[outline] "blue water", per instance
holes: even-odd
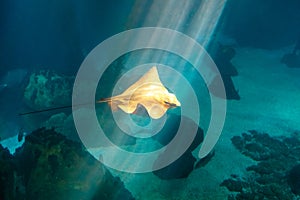
[[[9,151],[0,148],[0,199],[43,199],[50,190],[59,191],[53,199],[120,199],[123,193],[129,199],[270,199],[274,196],[279,199],[298,199],[300,194],[299,147],[299,115],[300,35],[300,2],[296,0],[283,1],[279,0],[210,1],[200,0],[178,1],[130,0],[124,1],[110,0],[20,1],[0,1],[0,145]],[[98,149],[98,137],[93,137],[94,126],[89,126],[90,118],[83,118],[87,128],[83,136],[75,129],[71,105],[74,80],[81,65],[95,47],[108,38],[127,30],[143,27],[161,27],[181,32],[201,44],[216,64],[219,73],[212,72],[212,76],[218,74],[222,79],[225,88],[226,98],[217,91],[210,94],[226,102],[227,112],[221,137],[214,149],[206,157],[199,159],[198,153],[211,121],[210,115],[214,112],[208,91],[219,83],[209,76],[210,84],[205,86],[205,77],[192,67],[192,63],[177,55],[163,50],[143,48],[120,55],[106,69],[98,84],[95,99],[110,97],[117,82],[129,70],[146,63],[159,63],[158,72],[166,65],[179,72],[195,92],[201,117],[192,118],[197,111],[185,85],[172,76],[160,78],[164,81],[178,89],[167,88],[168,92],[176,93],[183,105],[187,105],[189,115],[179,119],[183,112],[181,108],[171,109],[166,113],[166,128],[153,139],[134,138],[140,130],[131,127],[129,122],[121,119],[121,125],[126,127],[125,131],[114,122],[113,112],[107,104],[96,104],[96,118],[109,136],[119,148],[125,151],[143,153],[162,148],[165,154],[159,155],[154,162],[139,162],[115,153],[110,145]],[[139,169],[149,164],[158,166],[160,160],[167,160],[185,145],[180,142],[174,149],[164,148],[177,130],[179,123],[188,123],[187,134],[178,138],[184,141],[196,126],[196,137],[180,158],[161,170],[137,174],[102,164],[95,159],[118,163],[120,168]],[[133,123],[150,129],[156,126],[147,126],[153,121],[144,109],[138,110],[129,117]],[[99,172],[99,165],[110,176],[102,183],[94,178],[93,170]],[[132,40],[106,49],[101,55],[112,54]],[[168,43],[175,48],[177,41],[159,41],[159,37],[143,38],[152,42]],[[21,116],[20,113],[60,107],[65,108]],[[194,52],[193,46],[186,46],[186,51],[193,58],[197,58],[199,52]],[[204,67],[206,62],[199,57],[197,69]],[[143,75],[128,77],[131,84]],[[95,146],[83,146],[85,138]],[[51,131],[39,130],[32,134],[30,133],[44,126]],[[83,82],[89,88],[89,77]],[[81,168],[91,170],[84,175]],[[116,91],[122,91],[125,86],[121,85]],[[115,190],[110,189],[115,182],[117,186]],[[135,132],[124,136],[126,131]],[[77,181],[69,177],[78,176]],[[82,97],[88,92],[83,90]],[[90,103],[85,109],[91,109]],[[248,132],[250,123],[252,131]]]

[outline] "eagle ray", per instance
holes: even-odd
[[[170,108],[181,106],[180,102],[178,100],[174,94],[170,93],[162,83],[159,77],[158,71],[156,66],[153,66],[149,71],[122,93],[118,95],[108,98],[101,99],[96,102],[98,103],[107,102],[113,111],[120,109],[129,114],[131,114],[135,112],[139,104],[143,106],[147,111],[150,117],[154,119],[158,119],[162,117],[166,112]]]

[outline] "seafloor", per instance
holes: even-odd
[[[263,133],[267,133],[272,137],[282,136],[289,137],[300,130],[300,78],[300,69],[289,68],[280,62],[281,58],[290,49],[278,50],[267,50],[247,48],[236,48],[236,55],[233,59],[232,62],[238,71],[239,75],[233,78],[235,84],[241,97],[240,101],[232,100],[228,101],[227,115],[225,124],[222,135],[215,148],[215,155],[208,164],[201,168],[195,169],[186,179],[166,181],[160,179],[152,174],[130,174],[114,172],[125,183],[125,187],[130,191],[136,199],[153,199],[162,200],[173,199],[204,200],[227,199],[229,192],[225,187],[220,187],[220,184],[226,179],[230,178],[232,174],[238,175],[242,177],[247,176],[247,172],[246,168],[257,163],[254,160],[244,155],[234,147],[231,141],[231,137],[238,136],[249,130],[255,130]]]

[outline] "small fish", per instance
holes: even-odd
[[[127,113],[131,114],[135,112],[138,107],[138,105],[142,105],[147,111],[150,117],[154,119],[159,119],[165,114],[168,109],[177,107],[181,105],[176,96],[168,91],[165,87],[160,80],[156,66],[154,66],[136,82],[129,87],[129,88],[119,95],[108,98],[101,99],[96,102],[98,103],[107,102],[113,111],[120,109]]]

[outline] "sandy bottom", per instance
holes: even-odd
[[[161,180],[151,173],[145,174],[129,174],[112,171],[113,174],[120,177],[125,184],[126,188],[130,190],[136,199],[153,199],[160,200],[169,199],[180,200],[184,199],[195,200],[203,199],[207,200],[212,199],[227,199],[227,189],[219,186],[221,182],[232,174],[238,174],[243,175],[247,166],[253,164],[252,160],[244,156],[234,148],[230,140],[233,136],[238,135],[249,130],[255,130],[268,133],[274,136],[278,136],[283,135],[287,136],[300,129],[300,69],[295,69],[289,68],[279,62],[284,52],[283,50],[277,51],[269,51],[257,49],[237,49],[237,54],[232,61],[238,70],[239,76],[232,78],[241,97],[241,101],[228,101],[227,116],[222,135],[215,148],[215,155],[207,165],[201,168],[194,170],[187,179],[177,180]]]

